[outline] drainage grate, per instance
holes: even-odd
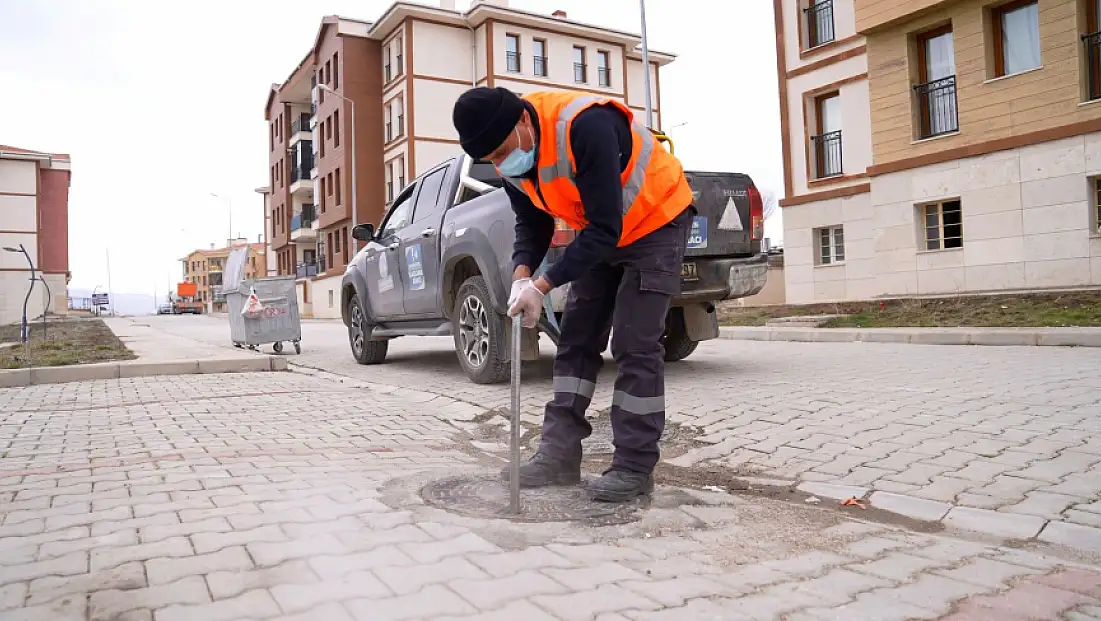
[[[429,483],[421,489],[421,496],[428,504],[469,517],[506,519],[522,522],[581,522],[590,526],[605,526],[631,523],[639,519],[638,511],[649,501],[643,497],[627,503],[605,503],[592,500],[582,485],[574,486],[556,486],[521,490],[521,511],[519,515],[509,513],[508,484],[497,475],[450,477]]]

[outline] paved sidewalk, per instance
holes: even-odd
[[[425,504],[417,491],[428,481],[467,472],[494,472],[501,461],[474,448],[449,402],[402,391],[381,392],[294,373],[127,379],[0,390],[0,617],[6,621],[299,619],[305,621],[446,619],[552,621],[915,619],[1101,619],[1101,575],[1093,559],[1066,548],[961,539],[946,533],[919,533],[845,516],[831,503],[817,507],[763,497],[751,498],[661,486],[642,520],[617,526],[592,527],[568,523],[533,524],[463,517]]]
[[[944,328],[828,328],[768,326],[764,327],[738,327],[720,327],[720,338],[732,340],[813,342],[845,342],[902,343],[936,345],[1036,346],[1066,346],[1101,347],[1101,328],[1088,327],[1044,328],[994,328],[972,327]]]

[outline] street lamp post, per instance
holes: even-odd
[[[36,279],[35,272],[35,268],[32,261],[23,244],[20,244],[18,248],[12,247],[3,247],[3,251],[14,253],[22,253],[25,257],[31,270],[31,283],[26,294],[22,309],[21,332],[21,342],[24,344],[28,361],[29,359],[29,331],[27,317],[27,309],[30,297],[33,291]]]
[[[640,6],[641,28],[642,62],[643,60],[643,77],[645,93],[645,103],[647,126],[653,129],[653,119],[651,99],[650,68],[648,52],[646,20],[645,13],[645,0],[639,0]]]
[[[229,197],[224,197],[214,193],[210,193],[211,196],[220,199],[225,199],[228,204],[228,212],[229,234],[227,238],[227,244],[232,246],[232,241],[234,238],[232,223],[232,199]]]
[[[356,120],[355,105],[353,101],[324,84],[319,84],[319,88],[328,93],[339,98],[345,102],[350,106],[351,118],[351,140],[350,144],[352,151],[351,159],[352,177],[351,187],[352,195],[352,211],[351,218],[353,227],[359,224],[357,205],[358,198],[357,187],[357,181],[358,171],[356,163]],[[355,243],[358,251],[359,243],[357,239]]]

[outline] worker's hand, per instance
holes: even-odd
[[[535,327],[542,313],[544,295],[535,285],[530,278],[524,278],[514,281],[509,301],[508,315],[512,317],[521,312],[523,313],[522,325],[526,328],[531,328]]]

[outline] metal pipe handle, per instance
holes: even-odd
[[[520,514],[519,484],[520,440],[520,408],[521,348],[522,322],[523,312],[515,314],[512,321],[511,350],[511,434],[510,457],[511,461],[510,474],[510,512],[514,514]]]

